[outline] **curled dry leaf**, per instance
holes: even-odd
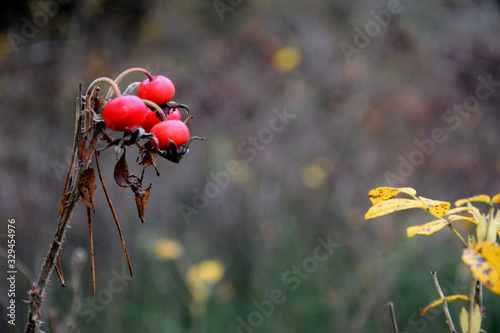
[[[126,160],[125,155],[126,157],[126,152],[125,149],[122,155],[116,164],[114,170],[114,177],[117,184],[122,187],[130,187],[130,184],[128,179],[130,175],[130,174]]]
[[[83,173],[81,177],[78,185],[82,201],[83,201],[85,205],[89,208],[95,213],[95,202],[96,184],[95,171],[91,168],[87,168]]]
[[[152,184],[150,184],[148,188],[145,190],[139,189],[136,191],[134,191],[135,195],[135,199],[138,211],[139,217],[140,218],[142,223],[144,223],[144,216],[147,203],[149,196],[150,191]]]
[[[139,217],[141,220],[141,222],[144,222],[144,215],[149,195],[149,192],[152,184],[145,190],[142,189],[142,180],[133,174],[129,172],[128,165],[125,156],[125,151],[117,163],[116,163],[114,171],[114,177],[117,184],[122,187],[127,187],[131,188],[134,193],[138,211]],[[150,163],[154,163],[154,158]]]
[[[141,153],[141,159],[140,164],[145,168],[146,168],[152,164],[154,168],[157,176],[159,177],[160,173],[156,165],[156,159],[159,153],[151,150],[143,150]]]

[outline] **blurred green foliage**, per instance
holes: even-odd
[[[132,194],[114,185],[112,169],[116,160],[112,150],[102,153],[103,175],[120,220],[135,274],[134,281],[123,280],[121,292],[111,293],[109,285],[126,268],[118,236],[102,192],[98,189],[94,231],[98,294],[102,299],[92,319],[84,307],[79,316],[80,332],[238,332],[239,319],[259,323],[253,332],[390,332],[387,301],[393,301],[401,332],[434,332],[447,330],[443,312],[431,312],[420,318],[417,312],[438,296],[429,272],[435,269],[444,285],[461,290],[468,279],[466,267],[453,256],[461,245],[447,232],[423,239],[406,239],[406,228],[422,218],[418,213],[404,212],[380,221],[363,221],[363,216],[370,204],[367,194],[370,189],[387,185],[386,172],[397,174],[402,161],[420,149],[415,142],[431,138],[434,128],[444,128],[448,136],[395,186],[411,186],[433,198],[451,201],[477,193],[496,194],[500,185],[498,88],[470,112],[454,121],[446,121],[445,112],[476,93],[479,76],[500,81],[499,7],[495,1],[401,1],[401,10],[384,26],[371,32],[370,42],[347,60],[340,47],[341,42],[356,46],[357,32],[377,23],[371,11],[387,10],[389,1],[226,2],[223,17],[212,1],[74,1],[44,9],[49,0],[4,3],[0,28],[0,99],[2,144],[0,148],[0,212],[17,220],[17,261],[26,265],[28,278],[18,274],[16,331],[23,331],[26,293],[38,271],[56,227],[56,217],[74,130],[74,106],[79,80],[86,85],[99,76],[114,77],[126,68],[139,66],[170,77],[176,86],[175,101],[189,105],[195,118],[189,123],[191,134],[208,137],[206,141],[195,142],[179,165],[159,160],[160,179],[147,169],[144,183],[153,182],[144,225],[137,218]],[[224,276],[212,289],[204,313],[193,315],[182,269],[170,261],[158,260],[152,249],[155,240],[172,237],[182,243],[190,264],[215,259],[225,266]],[[77,247],[89,248],[85,211],[82,205],[75,210],[62,254],[64,276],[70,278],[70,257]],[[71,303],[71,288],[61,288],[54,274],[45,305],[45,331],[63,321]],[[339,246],[292,290],[283,275],[314,255],[318,237],[329,238]],[[217,192],[201,210],[195,207],[194,200],[234,159],[241,171]],[[484,329],[490,333],[500,331],[500,300],[486,291]],[[254,301],[261,305],[276,288],[284,292],[286,300],[260,321]],[[93,300],[88,261],[81,277],[84,301]],[[272,128],[273,117],[287,112],[294,116],[279,130]],[[197,212],[186,220],[179,210],[180,205],[194,206]],[[26,36],[26,21],[41,25]],[[12,330],[1,319],[0,331]],[[130,159],[129,165],[137,175],[139,170]],[[0,293],[3,310],[8,299]],[[450,304],[453,316],[460,310]]]

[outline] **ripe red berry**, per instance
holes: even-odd
[[[149,100],[159,105],[164,104],[171,100],[175,93],[175,88],[171,80],[166,77],[161,75],[153,76],[153,82],[148,79],[144,80],[139,86],[137,91],[139,98]]]
[[[172,109],[167,116],[167,120],[181,120],[181,114],[179,110],[177,109]]]
[[[104,122],[109,129],[116,131],[133,131],[139,127],[145,120],[148,113],[148,109],[142,100],[136,96],[130,95],[118,97],[109,101],[104,108],[102,112],[102,115]]]
[[[155,135],[158,140],[159,145],[159,149],[163,150],[169,148],[170,144],[169,139],[173,141],[179,147],[187,142],[189,138],[189,130],[185,123],[179,120],[172,120],[168,121],[164,121],[157,124],[152,128],[150,132]],[[155,142],[151,139],[150,141],[155,148],[158,148]]]
[[[153,126],[161,122],[161,120],[156,114],[156,112],[149,109],[148,110],[147,117],[145,121],[144,121],[142,125],[143,129],[147,132],[150,132]]]

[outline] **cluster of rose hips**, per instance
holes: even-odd
[[[141,125],[145,132],[155,135],[150,140],[152,146],[160,150],[165,150],[169,148],[172,142],[175,143],[175,148],[180,147],[185,144],[189,139],[189,130],[185,123],[181,120],[181,115],[178,109],[171,106],[179,106],[176,102],[170,102],[175,93],[175,87],[170,79],[162,75],[157,75],[149,78],[140,83],[137,89],[137,96],[133,95],[126,95],[117,97],[109,101],[105,106],[102,112],[102,117],[105,124],[109,129],[126,133],[136,131]],[[162,109],[160,110],[154,107],[148,108],[147,101],[154,103]],[[182,107],[187,108],[186,106],[180,105]]]

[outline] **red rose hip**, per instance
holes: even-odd
[[[158,148],[154,140],[150,140],[153,146],[162,150],[169,148],[170,144],[169,139],[175,142],[176,146],[178,147],[184,144],[188,141],[189,137],[189,130],[185,123],[179,120],[169,120],[163,121],[157,124],[152,128],[150,132],[155,135],[159,144]]]
[[[144,121],[142,125],[143,129],[147,132],[150,132],[153,126],[161,122],[161,120],[156,114],[156,112],[149,109],[148,110],[147,117],[145,121]]]
[[[181,115],[179,110],[175,108],[170,111],[167,116],[167,120],[181,120]]]
[[[126,96],[121,96],[111,100],[106,104],[102,112],[102,115],[104,122],[109,129],[116,131],[122,131],[124,132],[136,130],[145,120],[148,113],[148,109],[142,100],[136,96],[128,95]]]
[[[139,86],[137,91],[139,98],[149,100],[161,106],[171,100],[175,93],[175,88],[171,80],[166,77],[161,75],[153,76],[153,82],[148,79],[144,80]]]

